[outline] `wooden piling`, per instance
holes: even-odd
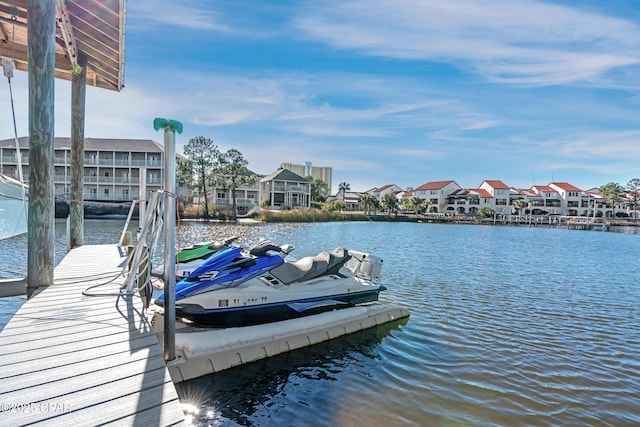
[[[54,136],[54,92],[56,9],[56,2],[48,0],[28,0],[28,55],[29,61],[28,70],[29,92],[29,149],[30,177],[29,181],[28,240],[27,297],[32,296],[36,288],[49,285],[53,282],[54,260],[54,198],[55,190],[53,178]]]
[[[70,203],[70,238],[69,245],[71,248],[83,245],[84,221],[83,188],[84,182],[83,178],[84,166],[84,136],[85,114],[86,84],[86,73],[87,57],[79,51],[77,61],[82,70],[78,73],[73,73],[72,80],[72,97],[71,106],[72,110],[71,123],[71,168]]]

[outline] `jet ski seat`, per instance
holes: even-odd
[[[296,282],[302,282],[327,274],[337,274],[338,271],[351,257],[346,249],[342,248],[337,248],[331,252],[322,252],[314,256],[305,257],[293,263],[286,262],[270,270],[270,274],[285,284],[290,284]]]

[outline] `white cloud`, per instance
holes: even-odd
[[[168,0],[138,0],[127,3],[128,14],[131,16],[139,16],[144,18],[138,21],[129,19],[126,25],[143,26],[148,27],[154,25],[167,28],[167,31],[171,31],[170,27],[180,27],[193,30],[212,30],[224,32],[230,32],[232,28],[227,25],[221,23],[220,15],[212,11],[208,8],[188,6],[180,2]]]
[[[534,1],[492,0],[433,0],[420,2],[408,0],[354,0],[337,3],[315,3],[304,11],[294,23],[312,38],[340,49],[356,50],[368,55],[406,59],[457,63],[462,67],[470,67],[491,81],[532,85],[554,85],[595,79],[616,68],[640,63],[640,53],[637,42],[640,37],[640,26],[631,22],[574,8]]]

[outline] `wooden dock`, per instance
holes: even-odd
[[[184,425],[185,420],[175,388],[168,373],[157,338],[147,320],[142,314],[142,302],[138,297],[116,296],[124,279],[119,274],[124,260],[116,245],[81,246],[72,250],[55,269],[54,284],[38,292],[21,307],[0,334],[0,426],[25,425],[74,425],[163,426]],[[98,283],[106,285],[91,289],[92,293],[113,294],[108,296],[85,296],[82,291]]]

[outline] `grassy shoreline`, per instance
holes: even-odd
[[[612,226],[640,226],[640,220],[602,218],[588,219],[584,217],[556,217],[542,216],[538,217],[510,215],[484,218],[480,216],[460,215],[388,215],[384,214],[366,215],[362,212],[331,212],[324,210],[269,211],[263,210],[255,217],[256,221],[268,223],[291,223],[336,222],[359,221],[408,222],[439,223],[484,225],[511,225],[534,226],[566,226],[568,221],[590,221],[596,224],[608,224]]]

